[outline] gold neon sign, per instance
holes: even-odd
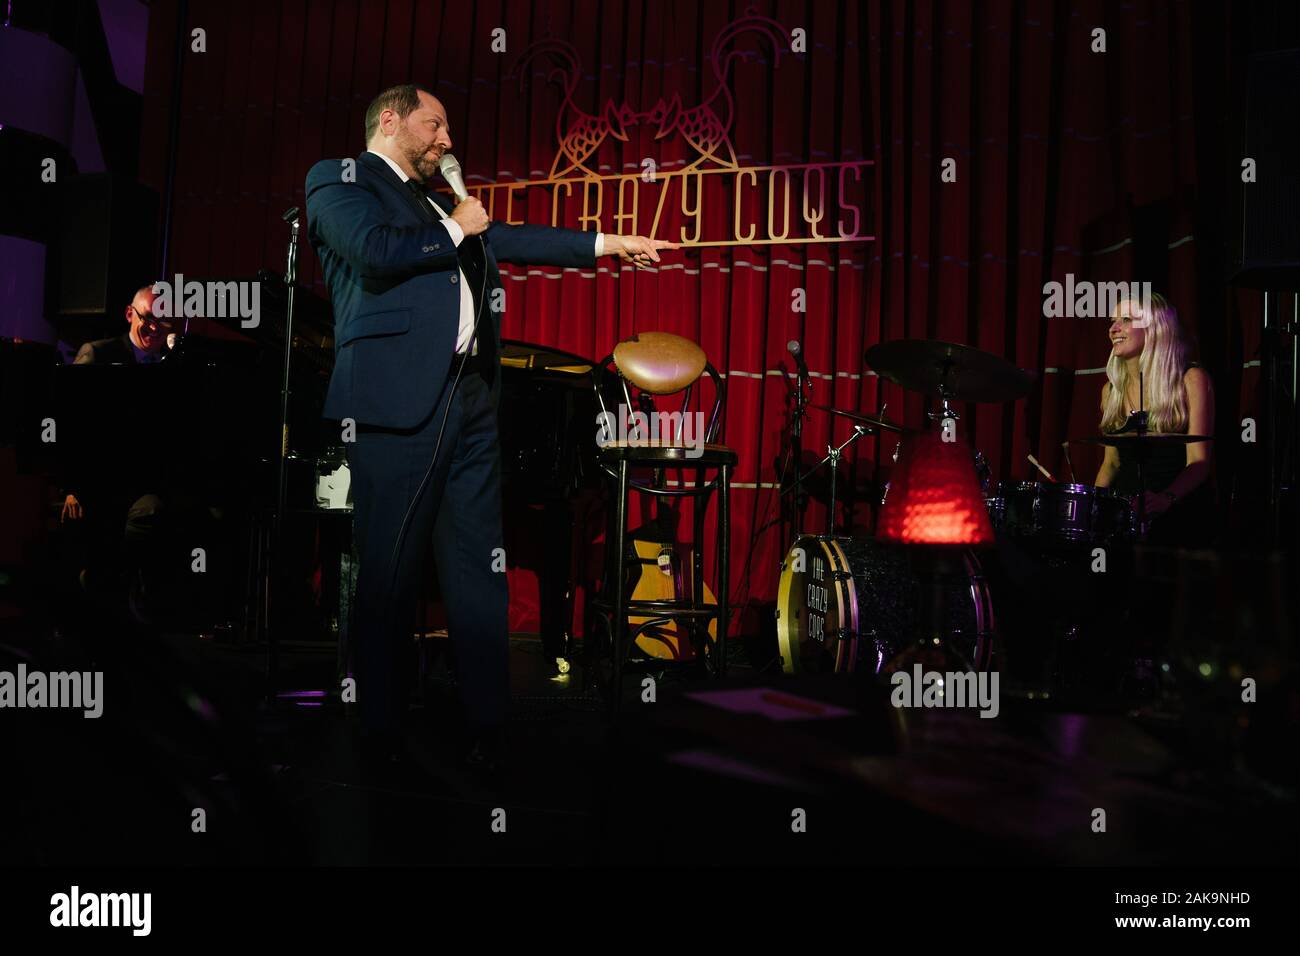
[[[583,75],[581,60],[573,45],[556,38],[541,39],[523,52],[511,73],[523,84],[528,64],[544,56],[552,63],[546,79],[560,83],[564,95],[555,125],[558,150],[546,179],[469,186],[493,219],[519,226],[525,208],[533,222],[548,214],[553,227],[573,221],[575,211],[580,230],[645,235],[693,247],[855,242],[875,240],[866,232],[868,173],[875,165],[869,160],[781,165],[740,165],[730,136],[735,104],[727,79],[732,60],[752,55],[733,46],[738,36],[754,32],[771,42],[774,68],[791,45],[791,36],[780,24],[752,10],[722,28],[715,37],[708,60],[717,82],[712,93],[695,106],[684,106],[677,93],[642,112],[608,99],[601,113],[591,114],[577,106],[572,97]],[[683,169],[663,171],[647,157],[640,172],[601,176],[595,168],[597,148],[609,138],[628,143],[628,129],[643,124],[653,128],[656,142],[681,138],[696,157]]]
[[[490,218],[514,225],[524,224],[522,213],[539,193],[545,198],[544,210],[553,226],[569,221],[568,213],[575,210],[581,230],[637,234],[694,247],[870,241],[875,238],[863,231],[867,216],[862,197],[863,172],[874,164],[870,161],[682,170],[655,174],[652,179],[640,174],[594,176],[577,179],[550,179],[471,186],[468,191],[483,203]],[[720,201],[731,207],[721,220],[705,215]],[[667,223],[671,212],[679,212],[685,221],[675,228]],[[716,222],[725,223],[726,235],[716,235]]]

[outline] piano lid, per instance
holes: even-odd
[[[502,368],[553,372],[578,376],[590,375],[593,365],[591,361],[574,354],[551,348],[521,341],[504,339],[500,359]]]

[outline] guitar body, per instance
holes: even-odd
[[[682,561],[691,562],[692,556],[689,551],[682,557],[671,542],[656,540],[643,529],[633,533],[631,540],[636,556],[638,575],[631,592],[632,600],[676,600],[685,596]],[[672,621],[647,627],[636,639],[636,646],[644,653],[654,658],[679,661],[693,660],[700,653],[691,640],[685,626]],[[628,622],[633,629],[653,618],[646,615],[631,615]],[[703,598],[706,603],[716,603],[709,585],[703,584]],[[716,619],[709,622],[710,640],[716,640]]]
[[[655,517],[647,524],[629,534],[636,560],[629,562],[636,570],[630,588],[631,600],[676,600],[688,597],[682,567],[691,567],[692,555],[689,549],[684,555],[676,546],[677,510],[666,506],[662,498],[655,497]],[[637,636],[635,644],[642,652],[659,659],[681,661],[693,660],[700,652],[691,640],[687,627],[674,621],[651,625]],[[655,414],[654,404],[649,395],[643,392],[638,398],[641,410],[649,416]],[[644,615],[629,615],[629,624],[633,629],[654,618]],[[716,603],[714,595],[705,583],[701,582],[704,603]],[[709,622],[709,640],[716,640],[717,619]],[[664,474],[658,470],[655,474],[655,484],[660,485]]]

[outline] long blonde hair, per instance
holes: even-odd
[[[1190,348],[1179,322],[1176,310],[1162,295],[1154,293],[1151,297],[1143,350],[1138,360],[1142,378],[1143,403],[1148,411],[1148,430],[1157,433],[1182,433],[1188,429],[1188,402],[1183,378],[1190,364],[1189,359]],[[1125,425],[1129,411],[1125,406],[1129,379],[1127,363],[1112,353],[1106,365],[1106,373],[1111,387],[1104,406],[1101,422],[1102,432],[1114,431]]]

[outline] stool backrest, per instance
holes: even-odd
[[[643,332],[617,344],[612,353],[593,368],[593,384],[604,421],[615,426],[630,419],[635,412],[670,414],[659,408],[653,399],[680,394],[681,400],[672,442],[680,443],[688,437],[695,441],[714,443],[719,442],[725,407],[725,383],[697,344],[678,335],[662,332]],[[702,439],[695,428],[686,436],[686,424],[696,383],[706,375],[714,385],[714,403],[704,422]],[[621,396],[627,415],[610,407]],[[669,443],[670,439],[661,435],[659,443]]]
[[[675,334],[660,332],[645,332],[617,344],[612,353],[613,359],[621,375],[639,389],[657,395],[673,394],[687,388],[699,378],[707,364],[705,353],[696,343]]]

